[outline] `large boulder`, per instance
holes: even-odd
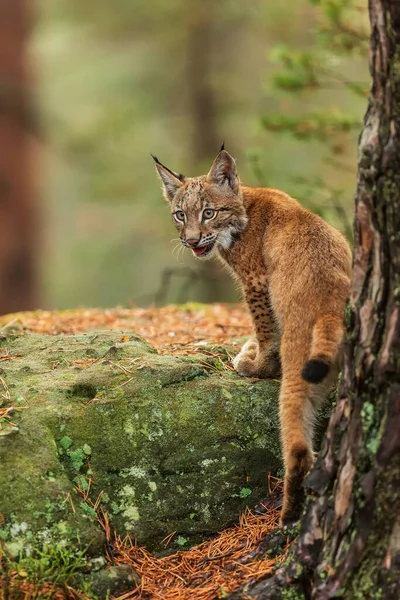
[[[4,517],[0,534],[12,555],[52,541],[87,548],[93,556],[101,553],[105,539],[92,505],[102,508],[109,516],[112,528],[121,535],[129,534],[132,539],[156,549],[164,537],[174,531],[176,544],[182,547],[231,523],[247,505],[254,505],[266,495],[268,473],[277,474],[282,467],[278,423],[278,381],[253,381],[240,378],[228,366],[229,357],[224,349],[205,347],[187,356],[160,355],[135,333],[102,330],[78,335],[50,336],[33,334],[9,335],[0,341],[4,354],[0,364],[0,396],[3,418],[0,422],[0,512]]]

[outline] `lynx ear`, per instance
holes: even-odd
[[[155,162],[157,171],[160,177],[163,184],[164,194],[167,201],[171,202],[179,188],[182,186],[185,179],[184,175],[174,172],[166,167],[159,161],[157,157],[151,154],[151,155]]]
[[[230,189],[236,193],[239,189],[239,179],[237,173],[235,160],[233,158],[224,148],[224,144],[223,144],[220,151],[216,157],[207,176],[207,181],[226,189]]]

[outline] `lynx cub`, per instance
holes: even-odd
[[[337,355],[344,333],[343,318],[351,271],[351,252],[345,239],[338,231],[283,192],[267,188],[250,188],[240,184],[234,158],[222,147],[206,176],[187,178],[170,170],[153,157],[182,243],[201,259],[217,255],[229,266],[232,273],[241,283],[243,294],[253,321],[255,338],[246,342],[232,364],[241,376],[265,378],[282,376],[279,404],[285,473],[283,506],[281,516],[282,525],[298,518],[303,500],[302,480],[313,463],[312,440],[315,415],[337,375]]]

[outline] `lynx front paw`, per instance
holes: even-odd
[[[256,367],[255,360],[257,356],[258,349],[258,345],[256,341],[252,340],[248,340],[243,346],[241,350],[238,355],[234,358],[232,362],[233,366],[239,375],[247,377],[255,377],[254,372]]]
[[[257,341],[253,340],[248,340],[243,346],[240,352],[234,359],[232,363],[238,374],[245,377],[266,378],[279,378],[281,374],[279,353],[271,349],[269,353],[263,354],[260,353]]]

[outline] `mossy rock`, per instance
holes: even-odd
[[[2,342],[12,359],[0,362],[0,374],[8,388],[10,399],[3,398],[3,408],[12,405],[15,409],[10,418],[17,428],[4,422],[0,442],[0,512],[6,517],[0,535],[13,555],[39,542],[73,543],[78,547],[89,547],[89,553],[96,555],[103,549],[104,534],[90,505],[102,494],[100,505],[109,515],[112,527],[123,536],[127,533],[139,543],[156,548],[165,536],[174,531],[178,546],[185,547],[192,541],[217,531],[235,520],[246,505],[254,505],[266,495],[268,471],[275,475],[282,466],[280,451],[277,396],[279,383],[272,381],[251,381],[242,379],[224,366],[225,354],[216,359],[200,352],[190,356],[160,355],[133,332],[98,331],[74,336],[10,335]],[[77,493],[75,486],[88,493],[89,502],[85,502]]]
[[[107,598],[111,595],[116,596],[130,590],[140,584],[140,578],[134,569],[128,565],[121,565],[119,566],[113,566],[95,573],[91,574],[91,591],[99,598]]]

